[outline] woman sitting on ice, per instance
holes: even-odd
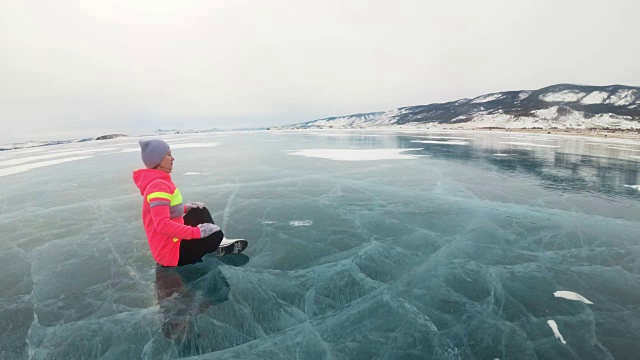
[[[233,253],[239,253],[247,247],[247,242],[243,240],[233,241],[226,240],[220,228],[214,223],[209,211],[205,208],[203,203],[193,202],[183,205],[181,194],[172,181],[170,175],[172,171],[174,159],[169,146],[165,141],[157,139],[139,140],[142,160],[146,168],[135,170],[133,174],[133,179],[143,197],[142,215],[143,223],[152,255],[156,262],[164,266],[179,266],[196,263],[207,253],[212,253],[217,256]]]

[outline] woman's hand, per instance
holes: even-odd
[[[203,208],[205,204],[201,202],[190,202],[186,204],[185,203],[186,212],[187,212],[192,209],[198,208],[202,209]]]
[[[214,224],[209,223],[205,223],[197,226],[200,230],[201,235],[200,238],[204,238],[216,232],[221,230],[220,227]]]

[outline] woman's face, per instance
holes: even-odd
[[[173,164],[174,159],[171,153],[171,150],[169,150],[163,159],[158,166],[157,169],[160,170],[170,173],[172,172]]]

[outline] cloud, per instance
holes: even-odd
[[[10,0],[0,5],[0,19],[6,31],[0,32],[0,79],[0,114],[2,122],[17,125],[11,138],[46,137],[60,129],[96,136],[101,132],[139,132],[162,128],[199,128],[276,125],[350,113],[386,110],[401,106],[452,100],[502,90],[536,88],[560,82],[587,83],[597,85],[616,83],[640,84],[640,73],[635,71],[639,48],[627,45],[635,42],[635,17],[640,5],[619,0],[607,3],[591,1],[523,1],[465,1],[438,3],[422,1],[181,1],[105,1],[97,2],[67,1],[29,2]]]

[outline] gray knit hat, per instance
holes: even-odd
[[[157,166],[163,159],[167,154],[171,147],[164,141],[159,139],[151,139],[149,140],[138,140],[141,148],[141,157],[143,162],[147,168],[153,168]]]

